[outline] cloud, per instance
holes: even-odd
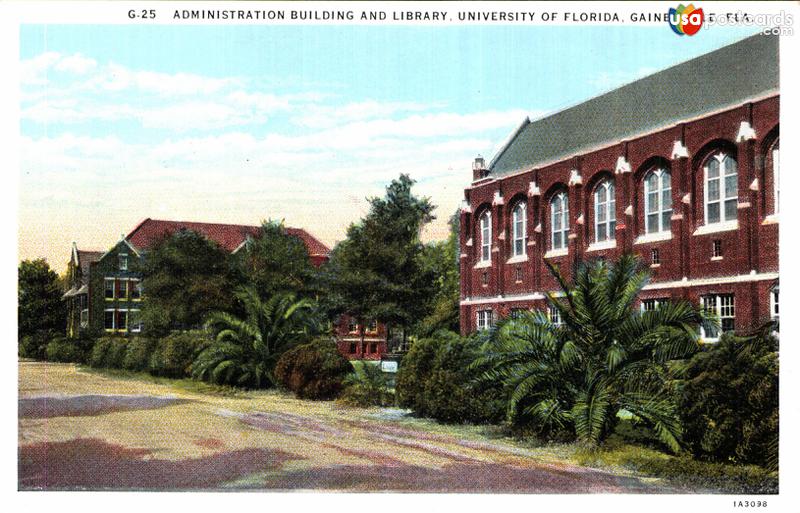
[[[92,70],[97,66],[97,62],[93,59],[84,56],[79,53],[73,55],[61,58],[58,62],[55,63],[54,68],[59,71],[67,72],[77,74],[84,74]]]

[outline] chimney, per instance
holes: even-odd
[[[484,158],[479,154],[475,159],[473,163],[473,181],[479,180],[483,178],[488,174],[488,170],[486,169],[485,162]]]

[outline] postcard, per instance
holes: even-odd
[[[791,237],[780,226],[793,216],[793,184],[797,144],[781,145],[781,125],[796,137],[797,3],[645,2],[138,2],[6,3],[7,100],[11,166],[10,213],[17,239],[17,346],[8,375],[17,376],[17,425],[13,467],[17,502],[81,500],[81,507],[96,507],[94,492],[139,492],[102,494],[107,506],[123,497],[157,502],[177,491],[202,508],[224,499],[300,501],[396,509],[452,502],[460,507],[578,506],[790,511],[796,446],[787,427],[797,421],[793,379]]]

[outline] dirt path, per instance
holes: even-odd
[[[250,393],[232,398],[195,394],[147,381],[117,379],[80,371],[71,365],[24,362],[20,364],[19,429],[19,488],[24,489],[310,489],[365,491],[534,493],[661,493],[669,490],[631,478],[568,464],[501,441],[436,426],[434,430],[398,420],[377,419],[375,410],[341,408],[332,403],[299,401],[274,392]]]

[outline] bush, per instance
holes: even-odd
[[[768,334],[745,338],[725,334],[717,344],[708,346],[689,361],[684,369],[683,380],[679,385],[679,402],[685,442],[694,454],[701,459],[757,464],[773,470],[777,470],[778,426],[778,365],[776,340]]]
[[[52,331],[42,330],[29,335],[22,336],[18,340],[18,355],[21,357],[42,360],[46,359],[46,348],[49,342],[54,338],[60,335]]]
[[[119,340],[119,337],[101,337],[95,342],[88,360],[89,366],[97,368],[108,368],[108,359],[112,344],[114,344],[115,340]]]
[[[149,369],[150,373],[157,376],[172,377],[177,378],[190,376],[192,363],[196,355],[210,344],[211,340],[207,332],[200,330],[175,332],[157,341],[149,361]]]
[[[79,363],[83,361],[85,357],[85,353],[80,345],[78,340],[69,339],[65,337],[57,337],[49,342],[46,347],[46,360],[52,362]]]
[[[388,380],[378,364],[370,362],[359,362],[359,365],[355,366],[355,372],[347,377],[345,381],[346,386],[338,401],[350,406],[366,407],[375,406],[385,407],[395,405],[395,393],[389,389]]]
[[[151,357],[154,351],[156,343],[153,339],[146,337],[138,336],[130,339],[122,364],[122,368],[133,371],[144,371],[148,370]]]
[[[283,386],[294,393],[298,398],[318,400],[325,400],[334,398],[339,395],[343,388],[343,382],[346,376],[354,371],[349,361],[338,352],[336,345],[331,339],[318,339],[309,343],[301,345],[284,352],[277,361],[274,372],[275,379]]]
[[[493,386],[481,385],[474,383],[475,373],[467,369],[479,354],[479,341],[473,338],[463,338],[454,333],[442,331],[432,337],[416,341],[403,359],[398,373],[396,387],[399,405],[414,410],[417,414],[450,423],[490,423],[502,421],[505,414],[505,404],[502,390]]]

